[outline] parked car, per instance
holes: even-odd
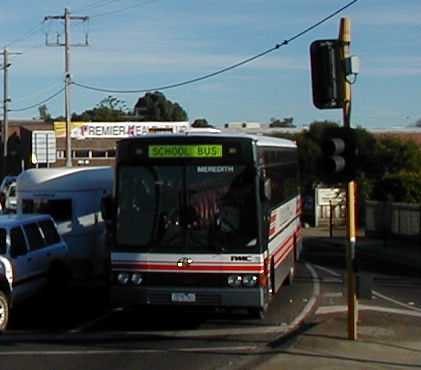
[[[16,304],[20,303],[41,293],[43,289],[49,286],[55,289],[64,288],[69,277],[68,256],[68,247],[57,231],[56,225],[50,215],[20,215],[11,214],[7,215],[0,215],[0,261],[3,268],[0,268],[0,289],[0,329],[4,329],[7,324],[10,308]]]
[[[2,210],[4,210],[5,206],[6,194],[8,187],[14,182],[16,182],[17,177],[15,176],[5,176],[2,181],[0,185],[0,205]]]
[[[16,182],[12,182],[9,186],[6,191],[5,198],[5,213],[16,213],[17,204],[16,191]]]

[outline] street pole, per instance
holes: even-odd
[[[9,52],[6,47],[3,51],[3,72],[4,77],[3,86],[3,136],[2,134],[3,140],[3,165],[5,171],[6,168],[7,149],[8,127],[8,105],[9,101],[8,92],[8,78],[9,56]],[[4,172],[3,174],[5,177],[6,173]]]
[[[64,19],[64,25],[65,39],[64,43],[65,55],[65,117],[66,125],[65,123],[66,139],[66,167],[72,167],[71,150],[71,133],[70,100],[70,86],[71,80],[69,64],[70,64],[69,57],[69,34],[68,30],[69,16],[69,12],[67,8],[65,8]]]
[[[2,166],[1,170],[2,172],[2,176],[7,176],[7,165],[8,143],[8,124],[9,126],[8,117],[10,99],[8,93],[8,68],[10,67],[9,56],[12,55],[21,55],[21,52],[11,52],[6,48],[2,51],[3,57],[3,66],[2,64],[3,72],[3,116],[2,139]]]
[[[355,250],[356,241],[355,222],[355,182],[351,181],[347,183],[346,196],[347,224],[346,228],[347,244],[346,252],[347,284],[348,320],[348,338],[352,340],[357,340],[358,303],[356,291]],[[340,47],[340,59],[343,61],[350,56],[351,32],[351,21],[347,18],[341,18],[339,35]],[[351,84],[346,78],[343,72],[340,77],[343,79],[343,95],[344,99],[343,110],[343,121],[344,127],[351,128]]]
[[[63,16],[46,16],[43,20],[59,20],[64,21],[64,43],[61,43],[58,38],[55,43],[50,43],[47,36],[46,43],[47,46],[63,46],[65,51],[65,73],[64,77],[65,99],[65,124],[66,146],[66,159],[65,163],[66,167],[72,167],[71,144],[71,120],[70,97],[71,74],[70,73],[70,47],[81,46],[88,46],[88,40],[87,35],[84,43],[72,44],[70,42],[70,21],[80,21],[85,22],[89,20],[89,17],[85,16],[71,16],[68,8],[65,8]]]

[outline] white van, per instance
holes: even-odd
[[[104,238],[105,225],[100,212],[102,198],[112,193],[113,179],[113,167],[74,167],[72,168],[52,168],[30,169],[23,172],[17,177],[17,214],[36,213],[50,214],[56,222],[59,231],[69,247],[69,257],[74,278],[81,279],[89,279],[99,276],[105,276],[108,272],[108,261],[109,257]]]

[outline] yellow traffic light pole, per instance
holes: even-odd
[[[355,258],[356,232],[355,231],[355,182],[351,181],[347,183],[346,200],[346,228],[347,232],[346,263],[347,275],[346,273],[347,289],[348,313],[348,338],[352,340],[357,340],[358,303],[356,291],[356,287]],[[351,30],[351,21],[347,18],[341,18],[339,34],[340,50],[340,59],[343,61],[350,56]],[[342,73],[340,78],[343,79],[343,96],[344,100],[343,109],[343,119],[344,127],[351,128],[351,85],[346,78],[345,73]]]

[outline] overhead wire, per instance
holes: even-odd
[[[97,1],[92,2],[94,3],[88,4],[82,8],[76,9],[75,12],[85,12],[89,10],[100,8],[108,5],[114,2],[120,1],[122,0],[101,0]]]
[[[52,95],[45,99],[29,106],[21,108],[13,109],[9,109],[10,112],[20,112],[32,109],[48,102],[53,99],[59,95],[64,92],[65,88],[63,86],[62,88]]]
[[[44,21],[41,22],[41,23],[30,29],[30,30],[20,37],[13,40],[1,47],[1,49],[4,49],[9,47],[14,44],[21,42],[27,39],[33,35],[44,26]]]
[[[352,6],[360,0],[352,0],[340,8],[329,14],[325,17],[280,43],[277,44],[273,47],[267,49],[253,56],[231,65],[210,73],[198,77],[183,81],[152,88],[121,90],[97,87],[73,81],[72,84],[81,88],[99,92],[124,94],[139,93],[143,93],[153,91],[161,91],[188,85],[211,78],[237,68],[260,58],[277,50],[281,47],[289,45],[292,42],[303,36],[339,14],[340,13]]]
[[[146,0],[130,6],[127,6],[123,8],[112,10],[102,13],[91,15],[90,18],[92,19],[100,17],[122,13],[135,8],[141,7],[150,3],[152,3],[157,1],[159,0]]]

